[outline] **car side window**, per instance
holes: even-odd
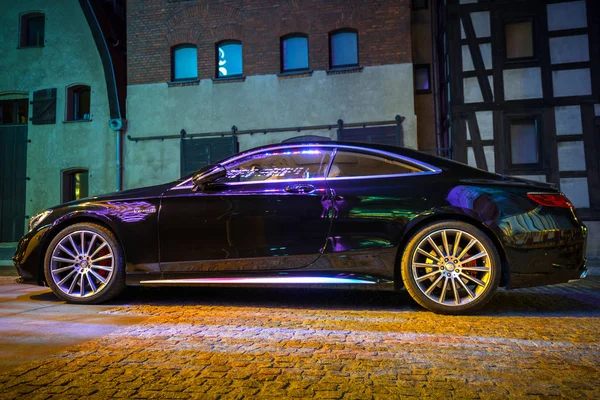
[[[288,179],[301,180],[305,180],[319,178],[324,178],[326,170],[331,158],[331,150],[327,149],[313,148],[292,148],[288,149],[272,150],[251,155],[242,159],[225,166],[227,172],[226,176],[216,180],[220,183],[264,181],[271,181]]]
[[[405,174],[419,172],[424,172],[419,168],[399,160],[377,156],[370,154],[338,150],[327,178],[344,177],[373,176],[380,175],[388,175]]]

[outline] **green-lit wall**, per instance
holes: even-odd
[[[115,133],[108,128],[109,113],[105,80],[101,60],[90,30],[78,1],[74,0],[29,0],[12,1],[0,0],[0,100],[9,92],[20,92],[28,94],[31,101],[33,91],[50,88],[57,88],[56,123],[47,125],[34,125],[28,122],[28,135],[31,142],[28,146],[27,171],[26,214],[30,216],[61,201],[61,170],[75,167],[89,169],[89,195],[115,190]],[[81,122],[65,122],[65,112],[67,87],[74,84],[83,84],[91,86],[91,121]],[[18,48],[20,14],[33,11],[45,13],[45,45],[39,48]],[[29,116],[32,110],[30,105]]]

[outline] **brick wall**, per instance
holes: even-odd
[[[128,66],[128,85],[171,81],[171,46],[188,42],[198,47],[198,72],[200,80],[215,77],[215,43],[228,39],[241,40],[243,45],[244,76],[280,73],[280,36],[295,32],[309,34],[309,68],[315,70],[325,70],[329,68],[329,32],[341,28],[353,28],[358,30],[359,60],[361,66],[411,63],[411,51],[410,0],[384,0],[380,1],[358,0],[349,1],[333,0],[322,1],[318,0],[258,1],[246,2],[230,0],[129,0],[127,6]]]

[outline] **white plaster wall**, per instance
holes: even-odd
[[[47,125],[28,125],[28,136],[31,142],[28,146],[27,165],[27,176],[32,179],[27,182],[26,201],[26,214],[31,216],[43,209],[60,203],[61,170],[73,167],[80,167],[89,169],[89,195],[115,190],[115,168],[114,164],[115,142],[114,134],[108,127],[109,113],[105,80],[101,61],[89,27],[77,0],[24,0],[17,2],[2,1],[2,12],[0,18],[0,93],[15,90],[29,93],[32,101],[32,92],[40,89],[57,88],[56,124]],[[77,122],[65,123],[66,87],[74,83],[81,83],[91,86],[91,122]],[[31,11],[45,12],[45,46],[41,48],[29,48],[17,49],[19,37],[19,14]]]
[[[483,102],[483,95],[479,83],[478,78],[474,77],[470,78],[463,78],[464,103],[478,103]],[[493,76],[489,75],[488,79],[492,92],[492,96],[494,93],[494,89]]]
[[[541,74],[541,68],[525,68],[523,69],[512,69],[503,71],[504,85],[505,96],[506,100],[518,100],[538,98],[543,97]]]
[[[600,258],[600,221],[588,221],[584,222],[588,229],[587,251],[587,255],[588,259],[592,259],[599,260]]]
[[[589,61],[589,47],[588,34],[584,35],[570,36],[551,38],[549,39],[551,62],[554,64],[581,62],[585,62]]]
[[[417,148],[412,64],[365,67],[362,72],[338,75],[328,75],[323,71],[315,71],[312,76],[290,79],[280,79],[275,75],[249,76],[244,82],[215,84],[210,80],[201,80],[198,86],[168,87],[166,83],[129,86],[127,102],[129,127],[128,134],[135,137],[144,136],[175,135],[184,128],[189,134],[231,130],[232,124],[243,130],[335,124],[341,118],[345,123],[393,120],[397,114],[407,118],[403,123],[406,147]],[[178,178],[180,165],[179,140],[125,142],[125,187],[129,188],[169,181]],[[239,135],[240,150],[268,143],[277,143],[290,137],[311,134],[304,131],[275,134]],[[322,131],[314,134],[335,136],[335,131]]]
[[[592,92],[590,68],[586,68],[584,69],[580,69],[556,71],[552,71],[554,96],[559,97],[573,96],[590,95]]]
[[[587,178],[565,178],[560,180],[560,188],[563,193],[568,197],[576,208],[588,208],[590,203],[589,202],[589,193],[588,189]]]
[[[494,138],[493,111],[481,111],[481,112],[475,112],[482,141],[483,140],[493,140]]]
[[[587,16],[585,0],[578,0],[580,1],[565,2],[550,4],[547,5],[548,26],[549,31],[552,31],[570,29],[583,28],[587,26]]]
[[[481,12],[472,12],[471,17],[476,36],[478,38],[491,37],[490,12],[488,11],[483,11]]]
[[[479,47],[482,57],[484,64],[486,70],[492,70],[492,48],[490,43],[486,43],[484,44],[480,44]],[[469,47],[468,45],[462,45],[462,57],[463,71],[473,71],[475,70]]]
[[[577,105],[578,106],[571,106],[555,107],[555,115],[556,131],[557,135],[566,135],[581,134],[583,133],[582,120],[581,107]]]
[[[585,171],[586,167],[584,145],[583,141],[579,141],[575,142],[566,142],[558,143],[558,151],[559,171]]]

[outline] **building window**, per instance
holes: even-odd
[[[216,76],[220,78],[231,77],[241,77],[243,72],[242,51],[242,46],[241,42],[235,41],[225,41],[217,44],[216,49],[217,69]]]
[[[429,0],[413,0],[412,5],[413,10],[420,10],[427,9],[429,8],[428,1]]]
[[[308,36],[301,34],[294,34],[281,38],[281,68],[282,72],[290,72],[307,71],[309,67],[308,52]]]
[[[415,94],[424,94],[431,93],[430,74],[430,64],[423,64],[421,65],[414,65],[414,72]]]
[[[330,67],[334,68],[355,67],[359,66],[358,53],[358,34],[356,30],[344,29],[330,34]]]
[[[88,171],[85,169],[70,169],[62,172],[62,202],[77,200],[88,197]]]
[[[197,55],[197,49],[195,45],[184,44],[172,48],[172,81],[195,79],[198,79]]]
[[[29,13],[21,16],[20,27],[20,40],[19,47],[40,47],[44,46],[45,15],[41,13]]]
[[[510,163],[512,167],[519,166],[527,167],[540,165],[540,152],[538,128],[538,121],[534,118],[524,118],[522,119],[513,119],[509,121],[510,158]]]
[[[506,23],[505,26],[506,59],[509,60],[526,59],[535,57],[533,34],[533,20],[528,20],[526,21],[514,22]]]
[[[56,123],[56,98],[57,88],[52,88],[50,89],[42,89],[33,92],[32,113],[31,121],[33,125],[52,124]]]
[[[89,86],[83,85],[77,85],[67,88],[67,110],[66,121],[75,121],[90,120],[91,118],[90,110],[91,90]]]
[[[17,99],[13,100],[0,100],[0,125],[27,124],[28,114],[28,99]]]

